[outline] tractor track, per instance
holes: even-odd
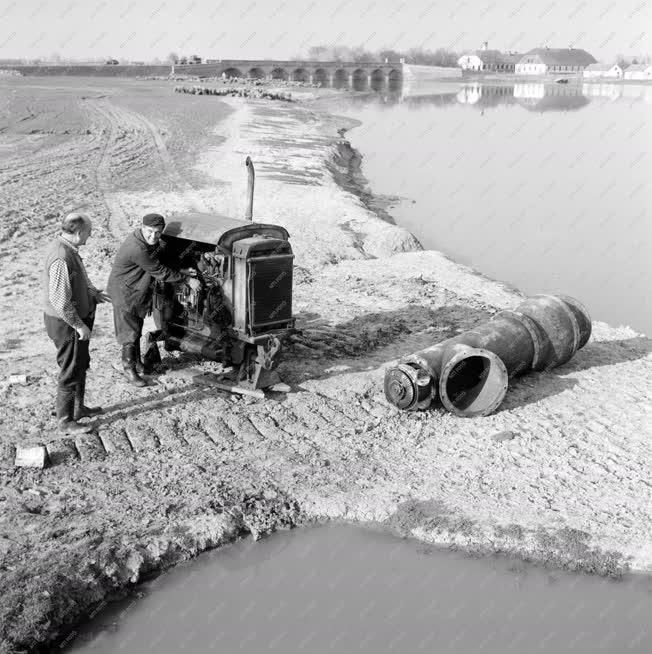
[[[156,125],[142,114],[124,108],[106,99],[88,99],[83,101],[84,107],[88,112],[90,120],[97,125],[96,129],[106,133],[101,155],[95,170],[96,182],[103,195],[109,216],[108,221],[109,230],[117,237],[122,237],[130,224],[128,210],[119,199],[119,189],[128,185],[130,176],[145,171],[150,179],[165,180],[165,187],[183,196],[199,210],[205,210],[205,206],[194,188],[184,178],[176,166]]]
[[[264,469],[268,467],[270,457],[307,465],[316,458],[345,458],[349,467],[358,458],[355,447],[347,448],[348,454],[342,452],[342,435],[355,433],[356,426],[368,423],[369,414],[359,403],[338,401],[306,391],[290,395],[284,402],[269,400],[264,403],[233,403],[211,393],[209,397],[195,390],[189,390],[182,395],[189,405],[186,412],[174,419],[160,412],[154,422],[147,414],[124,417],[107,415],[101,418],[95,431],[76,437],[55,437],[45,443],[52,466],[80,461],[86,463],[119,457],[166,457],[185,452],[196,452],[208,460],[219,461],[223,454],[229,458],[235,452],[248,461],[247,465]],[[13,453],[7,447],[1,458],[12,459]],[[400,423],[401,416],[387,417],[390,422]],[[389,408],[377,405],[385,414]]]

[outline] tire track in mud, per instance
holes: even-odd
[[[371,416],[368,410],[357,402],[343,401],[309,391],[302,391],[287,397],[282,402],[269,399],[262,403],[227,404],[215,415],[216,405],[214,397],[207,405],[201,404],[173,419],[162,415],[131,417],[100,425],[95,430],[72,439],[58,437],[44,443],[52,466],[80,459],[82,463],[103,460],[108,456],[150,456],[157,451],[161,456],[189,448],[211,458],[219,458],[221,451],[232,454],[244,448],[254,450],[262,448],[288,459],[318,457],[337,445],[343,435],[352,433],[369,422]],[[6,451],[1,458],[9,465],[16,451]]]
[[[114,237],[120,238],[129,227],[127,212],[114,195],[120,175],[126,173],[124,163],[129,160],[133,162],[145,154],[146,146],[142,139],[138,138],[138,131],[133,129],[133,122],[127,114],[105,100],[84,100],[83,105],[89,112],[91,121],[96,124],[96,131],[106,134],[98,163],[94,170],[96,184],[102,195],[107,212],[107,228]],[[122,170],[115,163],[123,163]]]
[[[82,133],[62,143],[47,142],[26,157],[17,155],[2,159],[0,167],[0,214],[2,221],[0,240],[4,245],[4,256],[12,255],[24,248],[19,237],[28,237],[31,243],[34,238],[34,230],[41,231],[50,229],[52,220],[57,219],[57,209],[61,204],[61,199],[65,198],[66,206],[78,199],[79,179],[83,179],[84,170],[80,163],[93,157],[97,144],[92,134]],[[82,195],[93,192],[82,187]]]
[[[95,104],[94,108],[98,114],[104,117],[108,125],[108,134],[103,143],[99,161],[94,171],[96,186],[100,190],[107,214],[107,226],[108,230],[113,236],[117,236],[120,232],[119,227],[121,223],[129,223],[126,219],[126,215],[119,204],[110,200],[109,195],[111,187],[110,181],[111,177],[110,172],[110,147],[115,139],[115,123],[99,108]],[[84,106],[90,106],[87,102]]]
[[[195,209],[202,211],[206,208],[198,193],[183,177],[177,168],[156,125],[141,114],[123,108],[106,100],[84,100],[84,106],[89,112],[91,119],[103,130],[107,132],[99,162],[95,169],[96,182],[103,195],[108,213],[108,228],[114,236],[121,237],[129,227],[128,212],[116,197],[119,186],[136,170],[158,166],[168,181],[172,189],[188,199]]]

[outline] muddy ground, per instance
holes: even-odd
[[[98,601],[151,572],[248,533],[259,534],[323,519],[382,522],[404,535],[480,553],[501,552],[605,575],[652,569],[650,454],[650,340],[630,330],[594,322],[593,338],[569,363],[553,371],[528,375],[513,383],[498,413],[467,421],[435,409],[420,413],[399,413],[387,404],[382,391],[383,365],[399,356],[452,335],[519,301],[519,292],[485,278],[435,252],[424,252],[409,233],[377,217],[367,195],[356,192],[350,152],[336,131],[347,123],[320,111],[307,92],[294,104],[174,94],[172,84],[134,80],[28,79],[0,80],[0,227],[2,278],[0,323],[4,410],[0,418],[0,653],[34,650],[66,634]],[[94,234],[82,253],[95,285],[104,286],[115,247],[145,211],[195,208],[242,215],[245,155],[250,153],[257,167],[255,218],[287,226],[296,256],[294,311],[300,328],[286,349],[279,371],[292,392],[268,394],[265,400],[226,394],[200,383],[169,375],[159,376],[145,389],[130,388],[111,365],[118,359],[109,307],[100,307],[91,345],[92,363],[88,384],[89,402],[106,407],[93,433],[74,441],[59,437],[51,414],[56,376],[53,346],[44,335],[39,298],[42,255],[65,212],[81,208],[94,215]],[[53,464],[43,471],[13,467],[15,444],[47,444]],[[195,360],[189,355],[168,355],[169,368],[219,371],[219,365]],[[10,375],[27,375],[27,383],[7,384]]]

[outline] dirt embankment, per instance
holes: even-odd
[[[648,516],[651,497],[648,463],[652,454],[646,418],[650,389],[649,339],[595,322],[593,339],[565,367],[527,376],[513,384],[500,411],[486,418],[463,420],[437,410],[406,414],[387,406],[382,391],[383,363],[452,335],[519,301],[519,294],[433,252],[424,252],[407,232],[376,217],[358,188],[339,186],[337,176],[351,177],[338,130],[343,122],[304,106],[177,95],[164,83],[58,88],[19,80],[11,105],[0,122],[0,204],[3,208],[3,275],[6,281],[0,309],[5,374],[28,374],[30,383],[5,387],[0,425],[0,652],[34,649],[65,633],[95,603],[147,574],[239,536],[325,519],[384,522],[404,535],[478,551],[501,551],[603,574],[617,574],[629,568],[651,570],[652,550]],[[293,388],[288,395],[272,394],[263,401],[228,395],[181,379],[164,377],[144,390],[128,387],[110,365],[117,358],[109,309],[101,309],[91,347],[90,402],[106,406],[95,433],[71,443],[57,436],[51,411],[55,382],[54,353],[42,330],[38,298],[39,257],[64,212],[84,205],[95,213],[95,232],[84,256],[92,279],[102,284],[118,241],[144,211],[195,208],[242,215],[245,179],[243,161],[248,153],[257,164],[256,219],[286,225],[297,257],[294,308],[300,330],[287,349],[279,372]],[[11,463],[13,444],[44,442],[61,456],[57,464],[45,470],[16,470]],[[184,356],[169,360],[171,366],[215,367]],[[50,119],[42,113],[56,101],[63,103]],[[37,120],[34,135],[23,126]]]

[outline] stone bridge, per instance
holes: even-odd
[[[388,83],[401,81],[403,77],[403,63],[377,63],[285,61],[263,60],[215,60],[207,59],[206,64],[175,66],[176,71],[185,73],[194,70],[201,75],[200,69],[209,66],[216,71],[217,76],[235,77],[259,79],[272,79],[298,81],[334,85],[340,82],[352,85],[357,82],[364,82],[370,85],[374,82]]]

